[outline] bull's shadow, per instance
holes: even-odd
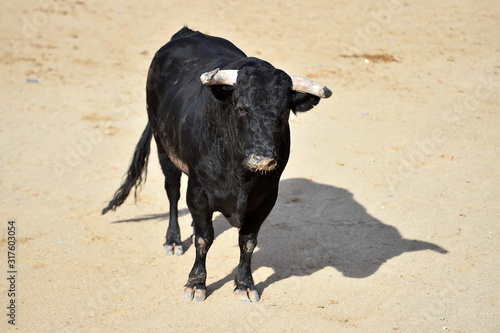
[[[294,276],[307,276],[326,267],[333,267],[347,277],[354,278],[365,278],[375,273],[383,263],[406,252],[429,250],[444,254],[448,251],[435,244],[403,238],[396,228],[383,223],[369,214],[363,206],[354,200],[353,194],[344,189],[300,179],[281,180],[278,200],[272,212],[262,226],[258,239],[258,250],[255,254],[252,264],[253,272],[261,267],[270,267],[275,272],[255,286],[260,293],[273,283]],[[126,220],[115,221],[114,223],[141,222],[145,220],[168,219],[168,213],[147,215]],[[226,277],[207,286],[208,292],[211,293],[234,279],[236,268]],[[216,238],[231,227],[221,214],[214,222]],[[185,239],[183,245],[186,252],[192,245],[191,235],[184,235]],[[190,213],[185,209],[179,212],[180,216]]]
[[[344,189],[317,183],[304,179],[287,179],[280,183],[280,194],[274,209],[265,222],[258,237],[259,249],[254,256],[252,267],[254,271],[261,267],[271,267],[275,272],[264,281],[256,284],[259,293],[275,282],[293,276],[307,276],[326,267],[333,267],[347,277],[354,278],[365,278],[375,273],[384,262],[405,252],[430,250],[443,254],[448,252],[440,246],[427,242],[403,238],[396,228],[385,224],[367,213],[366,209],[353,199],[353,194]],[[210,293],[234,279],[236,268],[231,275],[206,287]],[[215,220],[216,236],[229,229],[229,225],[222,216]]]

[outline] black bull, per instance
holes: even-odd
[[[326,98],[331,95],[331,90],[307,79],[291,76],[260,59],[248,57],[229,41],[195,32],[185,27],[173,36],[171,40],[156,53],[149,70],[147,84],[148,123],[136,148],[125,180],[103,212],[113,210],[124,202],[133,186],[137,188],[145,178],[151,138],[155,138],[161,167],[165,177],[165,188],[170,204],[170,220],[166,235],[165,249],[168,255],[183,253],[179,227],[177,206],[180,195],[180,180],[182,172],[188,175],[187,202],[193,221],[196,258],[183,293],[184,298],[195,301],[205,300],[206,295],[206,256],[214,238],[212,218],[214,212],[220,211],[233,226],[240,228],[239,233],[240,260],[235,279],[235,293],[240,300],[256,302],[260,299],[251,274],[251,257],[256,246],[259,229],[276,202],[280,177],[288,161],[290,150],[290,135],[288,121],[290,112],[305,112],[314,107],[322,97]]]

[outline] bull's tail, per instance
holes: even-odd
[[[114,210],[124,202],[128,196],[131,189],[135,187],[134,195],[137,197],[137,191],[142,182],[146,182],[147,172],[147,167],[150,151],[150,144],[152,137],[152,130],[150,124],[148,123],[135,149],[130,165],[129,169],[126,174],[126,179],[120,187],[115,193],[113,198],[106,207],[102,210],[102,214],[104,214],[110,210]]]

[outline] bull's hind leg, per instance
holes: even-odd
[[[165,177],[165,188],[169,201],[170,208],[169,217],[169,225],[166,234],[166,241],[164,245],[165,249],[167,255],[174,255],[178,256],[183,254],[183,250],[178,221],[178,203],[180,196],[180,184],[181,172],[168,157],[166,153],[160,152],[158,154],[161,167]]]
[[[238,299],[244,302],[258,302],[260,298],[255,286],[254,281],[252,276],[251,261],[253,253],[257,245],[257,237],[262,224],[273,208],[277,198],[278,190],[277,189],[267,197],[257,209],[252,212],[246,214],[243,226],[239,232],[240,259],[235,280],[235,288],[234,292]]]

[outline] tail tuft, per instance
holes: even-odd
[[[126,179],[115,193],[113,198],[106,207],[102,210],[102,214],[106,213],[110,210],[114,210],[124,202],[128,196],[132,187],[135,187],[134,196],[137,198],[138,187],[147,180],[147,167],[150,151],[150,144],[152,137],[152,129],[148,123],[135,149],[130,165],[129,169],[126,174]]]

